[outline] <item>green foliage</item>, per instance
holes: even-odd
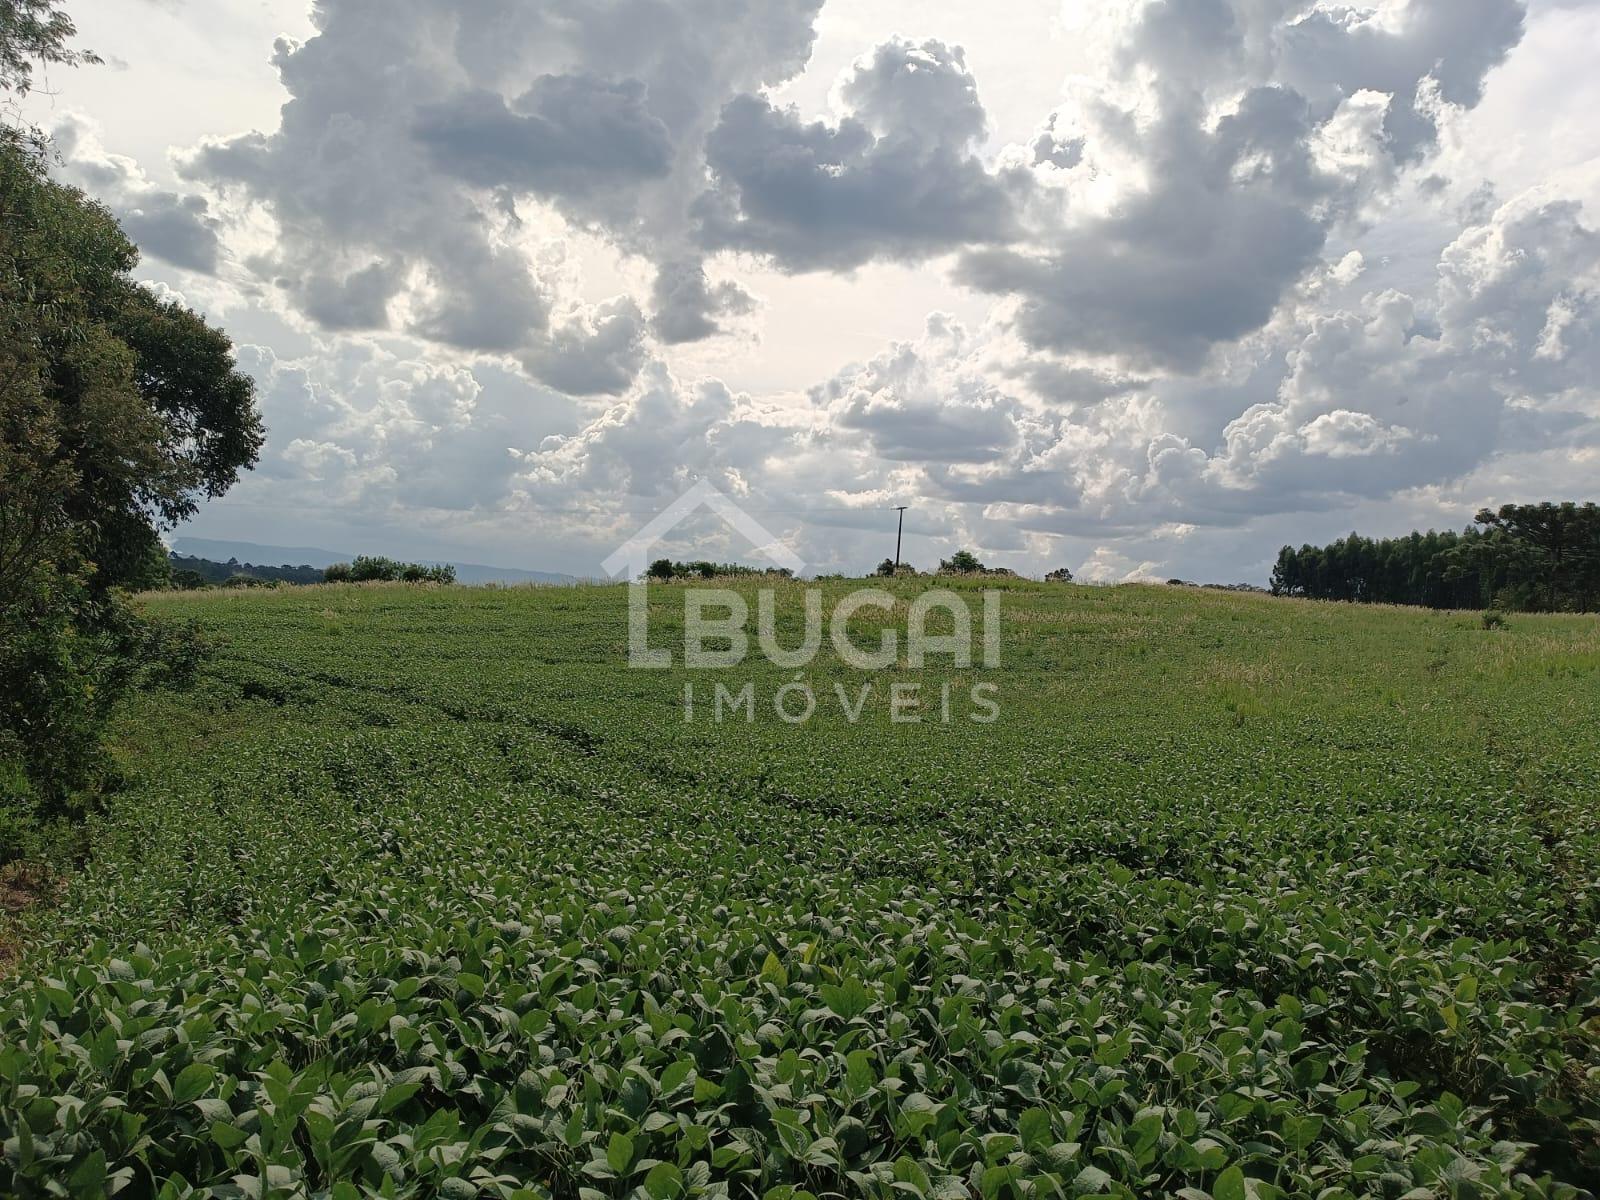
[[[1482,627],[1486,630],[1495,630],[1507,628],[1507,622],[1503,614],[1495,609],[1489,609],[1484,612],[1481,619]]]
[[[937,574],[949,576],[983,576],[993,578],[1018,578],[1015,572],[1008,568],[998,567],[987,567],[970,551],[962,550],[957,552],[948,560],[941,560]],[[902,566],[901,573],[907,573],[908,569]]]
[[[94,54],[73,49],[69,44],[76,32],[73,22],[59,7],[58,0],[0,0],[0,91],[26,95],[32,88],[34,68],[38,65],[70,65],[101,62]]]
[[[253,458],[262,438],[249,380],[233,372],[229,341],[196,316],[138,286],[129,276],[138,255],[105,209],[47,178],[40,160],[13,137],[0,143],[0,408],[0,754],[12,827],[28,815],[48,824],[76,810],[104,770],[96,736],[109,707],[124,688],[144,675],[161,637],[142,627],[120,598],[120,590],[164,585],[168,571],[156,531],[192,513],[200,497],[219,494]],[[45,5],[0,6],[0,31],[9,39],[29,20],[51,21]],[[18,841],[0,842],[0,861],[16,854]]]
[[[645,572],[646,578],[661,581],[680,579],[744,578],[755,576],[786,579],[794,577],[791,569],[778,567],[760,568],[728,563],[719,563],[703,560],[679,562],[664,558],[653,561]]]
[[[0,230],[0,362],[11,451],[35,464],[42,491],[70,524],[99,591],[124,584],[149,569],[157,531],[194,514],[201,499],[223,493],[257,456],[263,436],[249,378],[234,371],[230,340],[198,316],[148,291],[129,277],[138,255],[107,211],[74,190],[51,182],[36,158],[12,146],[0,146],[0,203],[8,219]]]
[[[1494,545],[1498,535],[1520,552],[1518,561],[1532,567],[1520,578],[1507,579],[1504,586],[1526,589],[1530,595],[1520,608],[1549,611],[1592,611],[1600,594],[1600,505],[1565,503],[1557,504],[1505,505],[1497,510],[1481,510],[1474,520],[1486,530],[1485,544]],[[1537,595],[1541,583],[1543,595]]]
[[[351,564],[333,564],[324,571],[323,576],[325,582],[428,582],[446,584],[454,583],[456,578],[455,566],[447,564],[426,564],[402,562],[382,556],[357,556]]]
[[[1567,503],[1510,506],[1478,512],[1475,525],[1460,534],[1431,532],[1375,541],[1353,534],[1325,547],[1283,548],[1272,574],[1273,593],[1331,600],[1401,604],[1464,609],[1490,603],[1511,611],[1593,611],[1600,600],[1600,505]]]
[[[631,672],[620,662],[628,602],[621,589],[287,589],[244,596],[154,594],[141,601],[162,618],[194,618],[221,647],[191,692],[141,694],[118,721],[126,787],[94,827],[93,855],[0,993],[0,1194],[520,1196],[1571,1197],[1594,1173],[1600,942],[1600,642],[1592,620],[1537,615],[1490,639],[1462,616],[1276,602],[1196,589],[1085,589],[1007,582],[999,723],[897,725],[821,707],[815,724],[684,722],[683,685],[753,675],[764,696],[794,672]],[[652,636],[663,646],[681,632],[682,596],[652,589]],[[863,680],[826,653],[806,672],[818,694]],[[779,641],[793,645],[804,605],[780,594]],[[897,673],[931,688],[980,673]]]
[[[125,575],[119,582],[119,586],[130,591],[155,590],[170,587],[172,582],[173,568],[169,554],[162,543],[158,541],[148,547],[144,558],[131,563]]]
[[[212,586],[212,582],[204,572],[195,569],[182,567],[178,567],[172,571],[170,578],[170,587],[179,590],[192,590],[201,589]]]
[[[282,582],[297,585],[305,585],[327,581],[326,571],[306,565],[295,566],[290,564],[276,565],[241,563],[232,558],[227,563],[173,553],[167,557],[171,577],[169,586],[182,589],[204,587],[212,584],[227,585],[236,577],[267,584]]]
[[[134,687],[184,687],[193,681],[206,644],[193,627],[140,620],[118,597],[94,598],[79,579],[58,576],[30,597],[25,610],[5,612],[5,636],[0,639],[0,762],[10,765],[0,776],[0,806],[9,811],[11,836],[0,840],[0,865],[39,847],[39,839],[20,836],[19,830],[52,827],[62,830],[52,849],[68,854],[75,845],[69,828],[78,822],[111,763],[100,742],[103,726],[115,703]]]
[[[985,566],[972,552],[965,550],[959,550],[948,560],[941,560],[939,567],[939,573],[960,574],[968,574],[981,573],[985,570]]]

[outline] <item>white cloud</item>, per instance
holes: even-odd
[[[896,38],[857,62],[836,93],[845,111],[836,123],[804,120],[796,109],[779,109],[763,97],[739,96],[726,106],[705,147],[714,185],[695,205],[701,242],[709,249],[733,248],[766,254],[787,270],[847,269],[880,258],[917,260],[970,244],[1009,240],[1016,232],[1012,188],[1020,185],[992,175],[974,153],[987,121],[961,50],[933,40],[914,45]]]
[[[815,8],[753,0],[731,4],[700,0],[666,6],[643,0],[558,0],[538,5],[494,3],[463,8],[445,0],[366,1],[319,7],[317,34],[302,43],[279,41],[274,60],[288,96],[277,129],[209,140],[186,159],[189,178],[267,212],[276,236],[250,260],[295,308],[328,330],[400,330],[469,352],[515,355],[536,371],[553,362],[551,382],[564,387],[576,353],[587,351],[610,360],[590,375],[616,387],[618,358],[609,339],[587,348],[573,341],[573,324],[552,337],[552,315],[563,301],[539,270],[530,222],[558,236],[564,222],[603,229],[619,248],[679,265],[690,254],[685,208],[700,184],[704,135],[728,99],[789,76],[804,64]]]
[[[1163,578],[1160,573],[1163,563],[1149,560],[1137,562],[1112,547],[1106,546],[1097,546],[1092,553],[1074,572],[1074,578],[1080,582],[1102,584],[1160,582]]]
[[[989,293],[1021,295],[1018,330],[1037,349],[1099,357],[1136,365],[1198,370],[1213,350],[1266,326],[1292,287],[1318,264],[1330,235],[1385,193],[1400,168],[1433,146],[1439,104],[1469,106],[1479,100],[1483,77],[1520,38],[1522,9],[1517,0],[1471,0],[1473,21],[1463,21],[1448,0],[1415,0],[1391,20],[1280,1],[1149,2],[1105,6],[1097,26],[1101,60],[1096,78],[1078,81],[1072,105],[1051,116],[1051,129],[1074,129],[1063,151],[1057,133],[1031,150],[1031,161],[1068,166],[1059,210],[1032,208],[1039,229],[1029,245],[972,251],[962,260],[961,279]]]
[[[204,197],[167,190],[156,185],[134,159],[107,151],[101,142],[99,129],[93,119],[70,113],[52,125],[50,136],[61,161],[56,173],[64,181],[82,188],[111,207],[127,234],[144,253],[177,268],[207,274],[216,273],[222,253],[217,221]]]
[[[697,476],[730,491],[820,567],[875,563],[892,506],[907,502],[912,553],[925,562],[965,544],[1022,568],[1081,563],[1084,577],[1260,578],[1277,536],[1314,537],[1361,520],[1458,524],[1515,482],[1577,493],[1600,443],[1600,156],[1588,46],[1600,29],[1594,7],[1484,0],[1388,0],[1367,10],[1289,0],[1124,0],[997,15],[980,30],[967,6],[760,0],[495,0],[466,8],[443,0],[344,0],[316,8],[316,27],[272,56],[283,93],[278,117],[174,149],[185,183],[110,150],[90,120],[59,121],[63,176],[104,197],[149,252],[147,265],[241,334],[271,432],[261,469],[215,510],[289,522],[322,505],[357,526],[562,548],[565,569],[590,570],[620,530]],[[1015,62],[1059,58],[1057,91],[1005,77]],[[1006,48],[1001,38],[1060,17],[1059,38]],[[252,541],[305,540],[261,527]]]

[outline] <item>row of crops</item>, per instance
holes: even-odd
[[[1579,1197],[1600,1173],[1600,693],[1594,627],[1554,617],[1488,633],[1466,619],[1133,590],[1019,589],[1008,597],[1002,719],[991,727],[756,720],[715,727],[683,721],[680,673],[629,672],[618,665],[626,632],[619,593],[346,587],[161,603],[228,641],[193,694],[147,697],[124,725],[127,787],[94,831],[95,851],[0,992],[0,1194],[28,1196],[800,1196]]]

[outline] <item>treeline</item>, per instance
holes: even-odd
[[[48,177],[46,141],[35,131],[5,123],[39,63],[71,64],[84,57],[69,47],[73,24],[48,0],[0,0],[0,862],[70,847],[77,819],[116,778],[100,737],[111,707],[131,687],[176,682],[192,676],[204,647],[190,631],[156,624],[134,612],[124,597],[167,573],[159,533],[192,516],[202,500],[223,494],[256,459],[263,436],[250,379],[236,371],[230,340],[196,313],[133,279],[139,253],[104,206]]]
[[[152,580],[149,585],[185,589],[287,585],[300,586],[330,582],[421,582],[450,584],[456,581],[456,568],[449,564],[427,564],[401,561],[382,556],[358,556],[352,562],[332,564],[326,568],[285,564],[278,566],[243,563],[234,558],[225,563],[173,553],[167,556],[168,575],[165,580]]]
[[[793,578],[793,571],[788,568],[758,568],[738,564],[704,561],[679,562],[664,558],[653,561],[645,573],[652,580],[667,581],[678,579],[704,579],[732,577],[765,576],[783,578]]]
[[[988,567],[970,550],[962,549],[954,553],[949,560],[940,560],[935,576],[979,576],[995,578],[1018,578],[1016,571],[1003,567]],[[917,577],[925,574],[907,563],[886,558],[879,563],[874,572],[876,577]],[[1071,570],[1062,566],[1049,572],[1043,577],[1046,582],[1070,583],[1074,579]]]
[[[456,581],[456,568],[449,564],[427,564],[399,561],[382,556],[358,556],[350,563],[333,564],[322,572],[322,580],[328,582],[424,582],[450,584]]]
[[[312,566],[283,564],[276,566],[262,564],[240,563],[236,558],[224,563],[195,556],[187,556],[173,552],[167,558],[171,588],[196,589],[211,586],[243,587],[281,583],[301,585],[324,582],[324,570]]]
[[[1325,546],[1283,547],[1270,580],[1273,594],[1317,599],[1448,608],[1491,608],[1509,611],[1594,612],[1600,604],[1600,508],[1593,503],[1545,503],[1480,510],[1471,526],[1458,533],[1429,531],[1391,539],[1364,538],[1355,533]]]

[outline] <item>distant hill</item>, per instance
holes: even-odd
[[[307,547],[289,547],[182,536],[173,540],[173,549],[181,554],[224,563],[235,558],[241,563],[305,566],[321,569],[336,563],[352,561],[354,554]],[[459,582],[466,584],[507,583],[573,584],[580,581],[571,575],[468,563],[452,562]],[[363,552],[381,553],[381,549]]]
[[[172,548],[180,554],[226,563],[231,558],[243,563],[305,565],[321,569],[338,562],[348,562],[354,556],[316,548],[300,547],[287,547],[182,536],[173,540]]]
[[[222,584],[240,580],[258,580],[264,583],[284,582],[299,585],[322,582],[323,568],[306,565],[283,564],[279,565],[255,564],[233,560],[221,562],[193,555],[185,555],[174,552],[167,558],[175,576],[180,572],[191,573],[210,584]],[[183,586],[192,585],[193,581],[177,580]]]

